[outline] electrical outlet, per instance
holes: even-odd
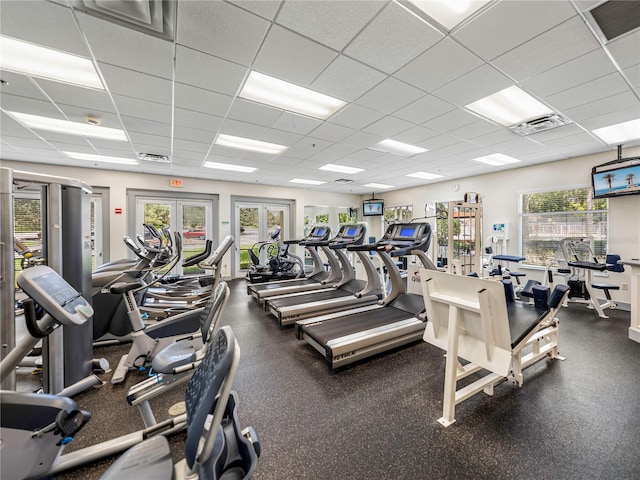
[[[621,286],[621,290],[628,290],[629,288],[629,284],[625,283],[622,283]]]

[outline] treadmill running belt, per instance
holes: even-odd
[[[279,288],[287,286],[296,286],[312,284],[316,284],[321,285],[319,281],[309,278],[301,279],[296,281],[282,282],[278,282],[264,283],[255,285],[255,289],[252,285],[250,288],[253,291],[257,292]]]
[[[319,324],[315,325],[306,326],[302,328],[303,332],[318,343],[325,346],[330,340],[393,323],[404,319],[411,318],[412,315],[404,311],[389,306],[374,310],[368,311],[325,321]]]
[[[289,297],[274,299],[267,302],[270,307],[278,309],[285,307],[299,305],[311,302],[328,300],[336,298],[353,296],[352,294],[343,290],[338,289],[336,290],[328,290],[302,295],[297,295]]]

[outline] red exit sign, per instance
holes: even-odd
[[[183,187],[183,181],[180,179],[170,179],[170,186],[179,188]]]

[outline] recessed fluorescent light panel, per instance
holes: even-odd
[[[64,151],[66,152],[62,152],[70,158],[74,159],[97,162],[110,163],[125,165],[138,165],[138,161],[134,159],[129,158],[106,156],[93,154],[89,154],[77,152],[68,152]]]
[[[411,174],[407,174],[406,176],[409,177],[417,178],[427,180],[431,180],[441,178],[443,178],[443,175],[435,174],[432,173],[419,171]]]
[[[265,104],[286,110],[324,120],[344,106],[346,102],[273,77],[252,71],[249,75],[240,93],[239,97]]]
[[[391,185],[382,184],[376,183],[371,183],[363,185],[364,187],[381,189],[395,188]]]
[[[328,164],[318,168],[322,170],[337,172],[348,174],[353,174],[358,173],[364,171],[364,169],[332,164]]]
[[[495,121],[504,126],[511,126],[529,120],[553,113],[551,109],[534,98],[516,86],[512,86],[470,104],[466,105],[466,108],[480,115]]]
[[[207,161],[204,163],[204,167],[208,168],[240,172],[247,173],[251,173],[257,170],[257,168],[237,165]]]
[[[407,0],[408,5],[412,4],[449,30],[453,29],[457,25],[489,2],[491,0]]]
[[[215,142],[215,144],[232,148],[240,149],[276,155],[284,151],[289,147],[281,145],[265,142],[240,137],[223,134],[219,134]]]
[[[22,74],[74,85],[97,89],[105,89],[92,61],[88,59],[8,37],[0,35],[0,69]]]
[[[291,183],[295,183],[313,185],[320,185],[325,183],[327,182],[322,181],[303,179],[302,179],[295,178],[289,181]]]
[[[640,138],[640,119],[638,119],[592,130],[592,132],[605,142],[608,144],[617,144],[633,140]]]
[[[421,153],[427,152],[429,150],[423,148],[389,139],[386,139],[369,148],[376,150],[401,156],[406,157],[410,157],[415,155]]]
[[[33,115],[17,112],[6,111],[10,116],[23,125],[32,129],[49,131],[66,134],[120,141],[128,141],[124,131],[123,130],[57,119]]]
[[[520,160],[500,153],[474,158],[471,160],[493,166],[499,166],[516,163],[520,162]]]

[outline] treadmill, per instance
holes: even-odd
[[[247,284],[247,294],[253,296],[258,300],[258,292],[281,287],[287,285],[292,285],[317,284],[321,282],[330,275],[325,269],[323,262],[316,248],[312,247],[306,247],[313,260],[314,266],[313,270],[307,277],[266,283]],[[324,225],[314,226],[306,237],[300,240],[290,240],[282,242],[287,245],[296,244],[306,246],[307,242],[320,241],[328,240],[331,234],[331,227]]]
[[[319,282],[315,281],[299,282],[283,282],[281,286],[275,286],[271,288],[261,289],[257,290],[255,297],[260,304],[264,305],[267,299],[272,297],[296,293],[323,290],[329,290],[333,289],[335,284],[341,281],[343,274],[339,259],[329,247],[329,241],[325,240],[313,241],[306,240],[304,244],[309,251],[319,249],[324,253],[329,265],[329,270],[328,275],[322,277],[323,279]],[[350,264],[347,262],[350,268]]]
[[[342,311],[359,306],[377,303],[382,298],[383,286],[379,275],[369,255],[369,245],[363,245],[366,234],[366,224],[361,224],[343,225],[334,239],[327,243],[328,247],[333,250],[341,263],[343,275],[342,280],[331,289],[327,290],[297,293],[287,295],[268,298],[265,307],[271,314],[275,316],[281,326],[288,325],[299,320],[323,314]],[[356,279],[354,269],[350,262],[345,250],[354,251],[361,261],[365,269],[367,281]]]
[[[433,264],[426,255],[431,241],[431,226],[425,222],[391,224],[379,242],[366,246],[380,256],[390,276],[391,286],[390,292],[379,304],[361,307],[344,312],[309,318],[295,323],[296,339],[304,340],[324,355],[332,370],[356,361],[421,339],[426,326],[426,316],[424,312],[424,301],[422,295],[406,293],[400,272],[392,257],[411,255],[418,256],[426,268],[433,268]]]

